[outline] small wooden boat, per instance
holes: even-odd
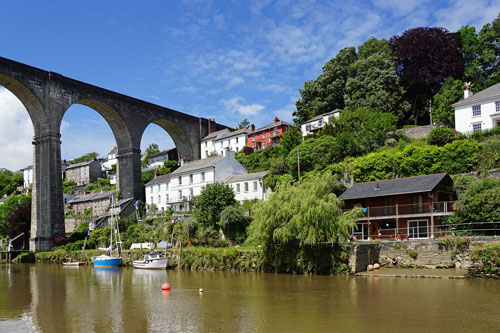
[[[77,261],[75,262],[63,262],[63,265],[66,267],[77,267],[81,265],[83,265],[86,263]]]
[[[168,257],[167,259],[164,255],[157,253],[148,253],[150,254],[145,254],[143,260],[139,260],[133,261],[133,267],[135,268],[148,269],[166,269],[168,262]]]

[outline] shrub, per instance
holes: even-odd
[[[455,132],[453,129],[444,127],[438,127],[434,129],[430,132],[430,133],[427,140],[428,144],[431,145],[443,146],[448,143],[450,143],[454,140],[455,136]]]

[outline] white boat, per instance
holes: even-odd
[[[104,266],[111,267],[116,267],[120,265],[122,259],[121,254],[121,246],[122,244],[118,225],[118,221],[115,220],[115,211],[116,213],[114,195],[112,198],[112,205],[110,210],[111,214],[109,219],[110,223],[110,245],[108,249],[108,253],[98,256],[92,257],[92,260],[94,267]],[[116,255],[113,254],[113,249],[116,249]]]
[[[166,269],[168,262],[168,257],[167,259],[164,255],[157,253],[150,253],[144,255],[144,259],[143,260],[139,260],[133,261],[133,267],[135,268],[150,269]]]

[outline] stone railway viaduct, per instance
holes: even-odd
[[[193,116],[117,93],[72,79],[53,72],[43,70],[0,57],[0,84],[10,91],[20,100],[27,110],[32,121],[34,130],[33,145],[34,154],[33,158],[32,217],[30,247],[30,251],[47,251],[54,245],[54,238],[65,235],[61,171],[61,136],[60,132],[61,122],[65,113],[72,104],[86,105],[96,111],[106,120],[114,135],[118,150],[117,187],[124,198],[143,199],[144,193],[141,177],[141,155],[140,144],[143,133],[149,124],[154,123],[166,130],[173,140],[177,148],[179,156],[184,156],[188,159],[200,159],[200,139],[211,132],[225,127],[207,119]]]

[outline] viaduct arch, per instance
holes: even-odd
[[[25,106],[32,121],[34,130],[33,145],[33,166],[32,217],[30,245],[30,251],[45,251],[52,248],[54,237],[65,236],[61,171],[60,127],[64,114],[72,104],[86,105],[101,114],[112,129],[118,148],[117,187],[125,198],[143,199],[143,188],[141,177],[140,142],[144,131],[150,123],[155,123],[167,131],[176,145],[178,154],[189,159],[200,159],[200,139],[212,132],[226,127],[212,122],[207,119],[193,116],[78,81],[53,72],[43,70],[0,57],[0,84],[13,93]]]

